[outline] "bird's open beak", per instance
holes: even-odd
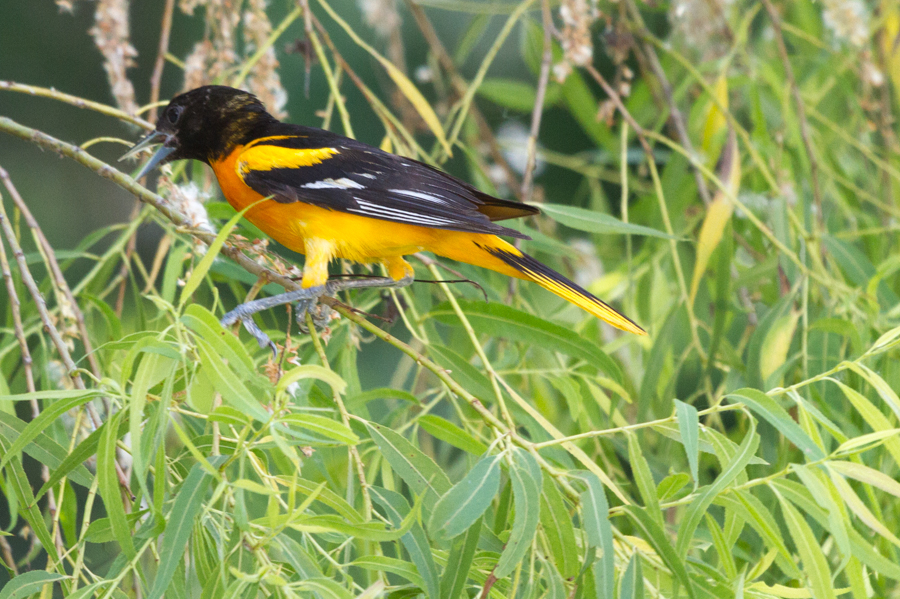
[[[118,160],[121,161],[131,157],[143,150],[156,144],[165,144],[171,137],[171,135],[158,131],[153,131],[135,145]],[[136,180],[141,178],[154,169],[176,150],[176,148],[162,145],[134,178]]]

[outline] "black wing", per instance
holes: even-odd
[[[345,137],[321,130],[280,123],[263,137],[245,147],[238,164],[238,171],[245,183],[258,193],[284,203],[299,201],[334,210],[390,221],[435,228],[527,238],[523,233],[492,223],[492,221],[540,213],[537,208],[492,197],[445,173],[415,160],[394,155]]]

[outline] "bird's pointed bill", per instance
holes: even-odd
[[[163,143],[168,140],[169,135],[158,131],[154,131],[141,140],[135,145],[118,160],[121,161],[136,155],[143,150],[157,144]],[[140,171],[134,178],[139,179],[143,177],[155,168],[166,159],[169,155],[175,151],[175,147],[170,147],[163,145],[158,149],[147,163],[142,167]]]

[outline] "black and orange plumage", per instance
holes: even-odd
[[[302,285],[311,300],[326,291],[329,261],[340,258],[362,263],[383,263],[392,282],[409,282],[414,271],[403,257],[422,250],[519,278],[532,281],[618,328],[641,335],[645,332],[632,321],[568,279],[519,250],[498,236],[525,238],[520,232],[495,223],[501,220],[537,214],[539,209],[525,204],[495,198],[458,179],[418,161],[395,155],[329,131],[282,122],[272,117],[252,94],[224,86],[205,86],[175,97],[163,111],[155,130],[127,154],[158,142],[163,144],[140,174],[166,162],[182,159],[196,159],[211,165],[226,200],[238,211],[250,206],[246,218],[281,244],[306,256]],[[256,309],[236,314],[243,319]]]

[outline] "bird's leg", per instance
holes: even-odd
[[[240,320],[246,330],[253,336],[261,347],[269,347],[277,354],[275,345],[266,334],[253,322],[252,315],[258,312],[282,305],[296,302],[296,315],[298,324],[305,328],[305,314],[313,309],[322,295],[330,296],[342,290],[381,287],[397,288],[407,286],[413,282],[413,275],[408,275],[399,280],[386,277],[380,278],[334,280],[322,285],[296,290],[273,296],[257,299],[240,305],[226,314],[220,321],[223,326],[228,327]],[[314,319],[315,324],[327,322],[327,315],[315,314]]]
[[[338,292],[350,289],[373,288],[400,288],[410,285],[413,281],[413,274],[409,274],[398,280],[388,277],[378,277],[354,279],[339,279],[329,281],[325,286],[326,290],[322,295],[332,296]],[[301,332],[308,333],[305,316],[308,312],[312,317],[314,326],[318,329],[324,328],[330,316],[331,308],[324,304],[318,304],[318,297],[300,300],[296,304],[296,320]]]
[[[268,347],[277,355],[277,350],[274,344],[267,335],[253,322],[252,315],[258,312],[289,303],[315,300],[326,291],[326,285],[322,285],[303,289],[296,290],[273,296],[261,298],[241,304],[227,313],[219,322],[226,328],[238,321],[241,321],[246,330],[253,336],[261,347]]]

